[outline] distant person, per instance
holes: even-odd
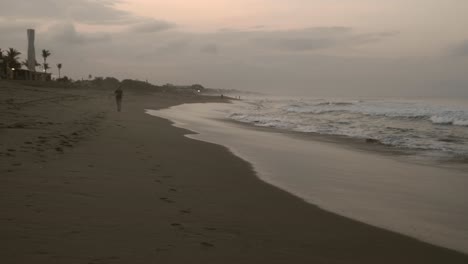
[[[121,111],[122,101],[123,93],[122,86],[119,86],[114,92],[116,100],[117,107],[117,111],[119,112]]]

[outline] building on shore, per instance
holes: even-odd
[[[11,69],[10,72],[10,79],[15,80],[24,80],[43,81],[50,81],[51,79],[51,73],[38,72],[22,69]]]
[[[51,81],[51,74],[44,72],[36,72],[36,64],[37,64],[35,52],[35,47],[34,43],[35,39],[35,29],[27,29],[28,49],[28,58],[26,67],[29,69],[14,68],[10,68],[8,62],[5,61],[5,59],[0,59],[0,71],[5,70],[2,72],[0,72],[0,79],[4,78],[12,80],[22,80],[45,81]]]
[[[37,64],[35,52],[35,30],[33,29],[27,29],[28,45],[28,54],[27,65],[26,65],[29,71],[31,71],[35,72],[36,70],[36,64]]]

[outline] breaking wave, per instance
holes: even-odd
[[[301,132],[344,136],[361,139],[368,143],[377,143],[400,148],[436,151],[449,155],[468,157],[468,106],[456,106],[423,101],[387,100],[337,100],[305,99],[295,100],[291,99],[279,100],[252,100],[228,116],[230,119],[263,127],[269,127]]]

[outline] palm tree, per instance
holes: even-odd
[[[59,80],[61,77],[61,73],[62,63],[58,63],[57,66],[59,73]]]
[[[21,63],[23,67],[24,65],[28,70],[29,64],[29,60],[27,59],[25,60]],[[37,62],[36,60],[35,65],[36,67],[42,65],[38,63]]]
[[[0,80],[5,72],[6,66],[5,67],[6,63],[4,60],[3,55],[3,51],[0,47]]]
[[[5,59],[6,61],[7,66],[14,69],[19,68],[21,67],[21,63],[19,61],[19,55],[21,55],[21,52],[13,48],[9,48],[6,53]]]
[[[47,72],[47,69],[50,68],[45,66],[47,65],[48,67],[47,62],[47,56],[48,58],[51,54],[49,50],[43,49],[42,52],[42,56],[44,60],[44,71]]]
[[[44,72],[47,72],[48,68],[49,70],[50,68],[48,63],[44,63],[43,66]]]

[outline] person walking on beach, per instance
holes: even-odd
[[[119,86],[114,92],[116,100],[117,107],[117,111],[120,112],[121,110],[122,101],[123,93],[122,86]]]

